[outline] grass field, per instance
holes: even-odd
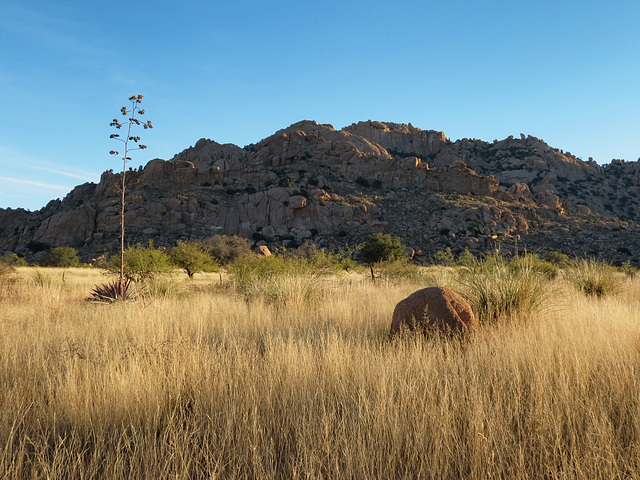
[[[387,336],[394,304],[422,286],[454,283],[454,273],[440,268],[409,282],[372,281],[360,275],[314,283],[314,295],[290,295],[278,303],[239,295],[216,274],[198,276],[177,295],[161,295],[123,304],[105,305],[85,301],[92,287],[104,279],[97,270],[20,268],[0,289],[0,478],[88,479],[93,478],[388,479],[411,478],[454,479],[635,479],[640,478],[640,286],[627,278],[616,296],[585,297],[559,277],[545,308],[534,315],[484,326],[465,342],[411,336],[392,341]]]

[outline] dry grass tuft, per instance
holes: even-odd
[[[572,260],[569,268],[566,273],[568,281],[576,288],[583,293],[588,296],[602,297],[619,293],[624,283],[623,279],[613,266],[591,259]]]
[[[524,322],[498,323],[482,328],[464,344],[414,336],[398,341],[386,340],[394,304],[418,288],[415,284],[376,283],[356,276],[325,282],[317,300],[285,308],[257,296],[249,299],[222,289],[200,287],[187,296],[157,296],[143,302],[103,305],[83,301],[99,277],[81,270],[67,271],[64,283],[54,270],[52,287],[35,286],[20,268],[13,295],[1,298],[0,335],[0,478],[437,478],[441,479],[532,478],[640,479],[640,398],[637,378],[640,365],[640,286],[630,283],[625,296],[591,299],[569,288],[553,290],[555,308]]]

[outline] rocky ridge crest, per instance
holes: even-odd
[[[629,260],[640,264],[640,246],[636,246],[640,213],[640,164],[615,160],[603,167],[554,148],[535,137],[523,135],[489,143],[472,138],[452,142],[440,131],[424,131],[409,125],[366,121],[337,130],[330,125],[302,120],[257,143],[244,148],[202,139],[167,162],[156,158],[139,169],[126,172],[133,185],[127,189],[127,241],[132,244],[152,239],[156,245],[173,246],[178,239],[202,239],[218,234],[239,235],[274,246],[292,247],[309,240],[321,247],[332,248],[359,243],[369,233],[381,231],[400,236],[405,244],[426,255],[448,247],[456,253],[468,247],[473,253],[495,249],[543,252],[553,250],[576,255],[591,255],[618,262]],[[38,212],[0,208],[0,252],[13,252],[29,257],[45,246],[75,246],[86,260],[117,249],[119,230],[119,199],[114,188],[121,175],[104,171],[98,184],[86,183],[75,188],[62,200],[54,200]]]

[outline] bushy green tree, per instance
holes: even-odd
[[[71,247],[56,247],[48,250],[44,253],[40,261],[40,265],[46,267],[74,267],[80,264],[76,249]]]
[[[361,253],[361,261],[367,265],[372,265],[379,262],[397,260],[402,259],[406,257],[405,250],[406,247],[402,244],[400,238],[389,234],[378,233],[374,233],[369,235],[365,241],[360,245],[359,249]]]
[[[172,264],[166,250],[154,247],[153,243],[151,240],[146,247],[139,244],[135,246],[128,246],[124,252],[122,265],[119,257],[111,257],[109,266],[109,270],[115,273],[123,272],[124,277],[133,281],[138,282],[148,279],[171,270]]]
[[[198,241],[178,241],[177,246],[172,249],[169,254],[171,260],[174,265],[184,270],[187,274],[189,278],[193,278],[195,273],[204,272],[211,272],[219,270],[219,265],[212,256],[210,248],[202,242]]]

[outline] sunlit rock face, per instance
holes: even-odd
[[[382,231],[396,235],[425,259],[440,249],[452,248],[452,252],[525,249],[538,252],[551,250],[640,263],[636,222],[640,222],[640,169],[637,162],[614,161],[604,167],[551,147],[536,137],[522,135],[490,143],[475,139],[449,140],[443,132],[419,129],[411,125],[370,121],[356,123],[342,129],[312,121],[300,121],[244,148],[202,139],[167,161],[158,159],[126,172],[126,232],[128,244],[151,241],[157,246],[172,246],[179,239],[204,239],[218,234],[241,235],[272,248],[311,242],[324,249],[356,245],[370,233]],[[54,200],[38,212],[0,208],[0,251],[30,257],[47,246],[74,246],[85,259],[118,250],[120,225],[120,197],[117,189],[122,173],[104,172],[98,184],[79,185],[62,200]]]

